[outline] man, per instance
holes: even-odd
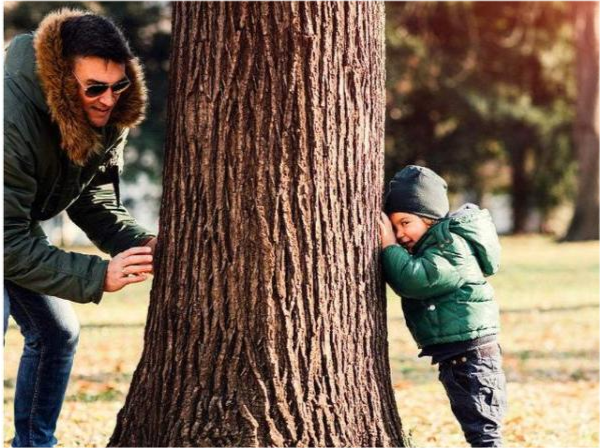
[[[5,53],[4,154],[4,332],[10,312],[25,336],[25,346],[18,372],[15,401],[15,436],[12,446],[52,446],[57,443],[54,433],[65,393],[79,334],[79,324],[69,301],[99,303],[104,291],[116,291],[129,284],[144,281],[152,270],[152,255],[156,242],[155,236],[140,228],[120,204],[118,178],[128,129],[142,121],[146,100],[146,91],[141,67],[132,54],[124,37],[111,21],[96,15],[67,9],[46,16],[34,35],[17,35]],[[63,251],[50,244],[39,223],[55,216],[65,209],[70,217],[99,248],[113,257],[109,262],[96,256]]]

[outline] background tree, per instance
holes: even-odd
[[[452,192],[487,206],[492,195],[510,195],[511,207],[498,213],[512,213],[514,231],[562,231],[562,225],[552,228],[547,224],[560,204],[573,204],[578,180],[573,128],[575,113],[575,55],[574,26],[568,2],[391,2],[386,4],[387,81],[386,178],[407,163],[426,163],[449,179]],[[133,182],[142,173],[148,174],[151,182],[159,182],[167,98],[168,44],[170,35],[169,2],[5,2],[5,41],[15,33],[34,30],[45,13],[64,5],[81,7],[109,15],[122,25],[135,50],[146,64],[151,103],[147,119],[129,141],[125,179]]]
[[[565,239],[569,241],[599,239],[599,108],[598,99],[599,89],[598,2],[576,2],[572,4],[576,39],[577,63],[577,92],[576,115],[574,131],[578,163],[578,191],[574,215]]]
[[[380,190],[383,178],[384,86],[384,12],[382,3],[303,2],[299,3],[180,3],[174,3],[165,182],[160,221],[161,232],[142,357],[110,444],[117,446],[370,446],[402,444],[403,438],[390,381],[384,295],[380,272],[376,218],[381,207]]]
[[[542,224],[556,206],[572,197],[574,181],[571,129],[574,92],[572,28],[565,3],[505,2],[409,2],[387,4],[388,68],[388,117],[386,133],[386,176],[390,176],[401,166],[408,163],[425,163],[449,178],[453,192],[471,191],[472,199],[481,202],[487,193],[510,192],[513,212],[513,232],[525,231],[530,213],[536,209],[542,216]]]

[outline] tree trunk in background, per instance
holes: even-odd
[[[525,159],[527,147],[521,146],[511,151],[511,200],[513,217],[512,219],[513,223],[512,230],[512,234],[520,234],[526,232],[526,226],[529,213],[529,205],[530,187],[525,165]]]
[[[576,117],[574,135],[579,168],[578,191],[574,215],[568,231],[564,239],[568,241],[595,240],[599,238],[599,109],[598,97],[599,91],[598,2],[577,2],[572,4],[574,11],[574,19],[576,44],[577,76],[577,92]]]
[[[380,209],[383,178],[384,99],[384,8],[382,3],[197,3],[174,3],[168,130],[159,241],[143,354],[109,445],[118,446],[359,446],[402,445],[404,441],[390,380],[384,290],[381,277],[376,219]]]
[[[530,168],[528,161],[531,149],[528,145],[530,144],[532,137],[527,127],[517,123],[512,126],[512,133],[510,155],[511,179],[511,203],[513,216],[512,217],[512,234],[521,234],[527,232],[527,224],[529,219],[532,189]]]

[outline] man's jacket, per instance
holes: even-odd
[[[500,245],[496,230],[488,211],[469,203],[454,214],[432,226],[414,247],[414,254],[410,254],[400,245],[388,246],[382,254],[385,279],[402,299],[402,305],[407,325],[419,347],[467,340],[499,333],[499,313],[493,290],[484,277],[497,273],[500,257]]]
[[[100,302],[108,263],[100,257],[63,251],[50,244],[39,223],[55,216],[65,209],[71,218],[101,250],[112,255],[147,241],[152,235],[137,225],[117,199],[118,175],[128,128],[139,123],[143,117],[146,100],[146,91],[141,68],[135,59],[126,65],[126,71],[133,85],[122,94],[107,125],[101,129],[93,128],[87,120],[77,95],[78,85],[72,74],[70,65],[62,56],[60,25],[67,18],[81,13],[64,12],[47,16],[34,35],[19,35],[12,41],[5,54],[4,105],[4,278],[24,288],[78,302]]]

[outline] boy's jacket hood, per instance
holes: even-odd
[[[465,239],[473,250],[482,271],[486,276],[493,275],[498,271],[500,260],[501,249],[499,240],[496,229],[488,209],[481,209],[476,205],[468,203],[464,205],[456,211],[450,214],[448,218],[442,220],[430,229],[428,237],[423,239],[424,243],[431,240],[448,244],[453,241],[453,234],[458,235]]]
[[[22,94],[26,97],[39,109],[50,114],[52,121],[58,125],[61,137],[61,147],[75,164],[83,166],[93,154],[102,149],[102,134],[90,124],[80,103],[78,92],[78,84],[72,73],[72,63],[63,57],[62,52],[61,25],[67,20],[87,13],[75,10],[63,9],[55,13],[50,14],[42,21],[34,35],[23,35],[16,38],[6,56],[5,69],[8,75],[14,80]],[[107,126],[113,126],[120,130],[137,125],[143,120],[146,103],[147,92],[141,66],[136,58],[126,63],[126,73],[132,83],[129,89],[122,93],[112,113]]]

